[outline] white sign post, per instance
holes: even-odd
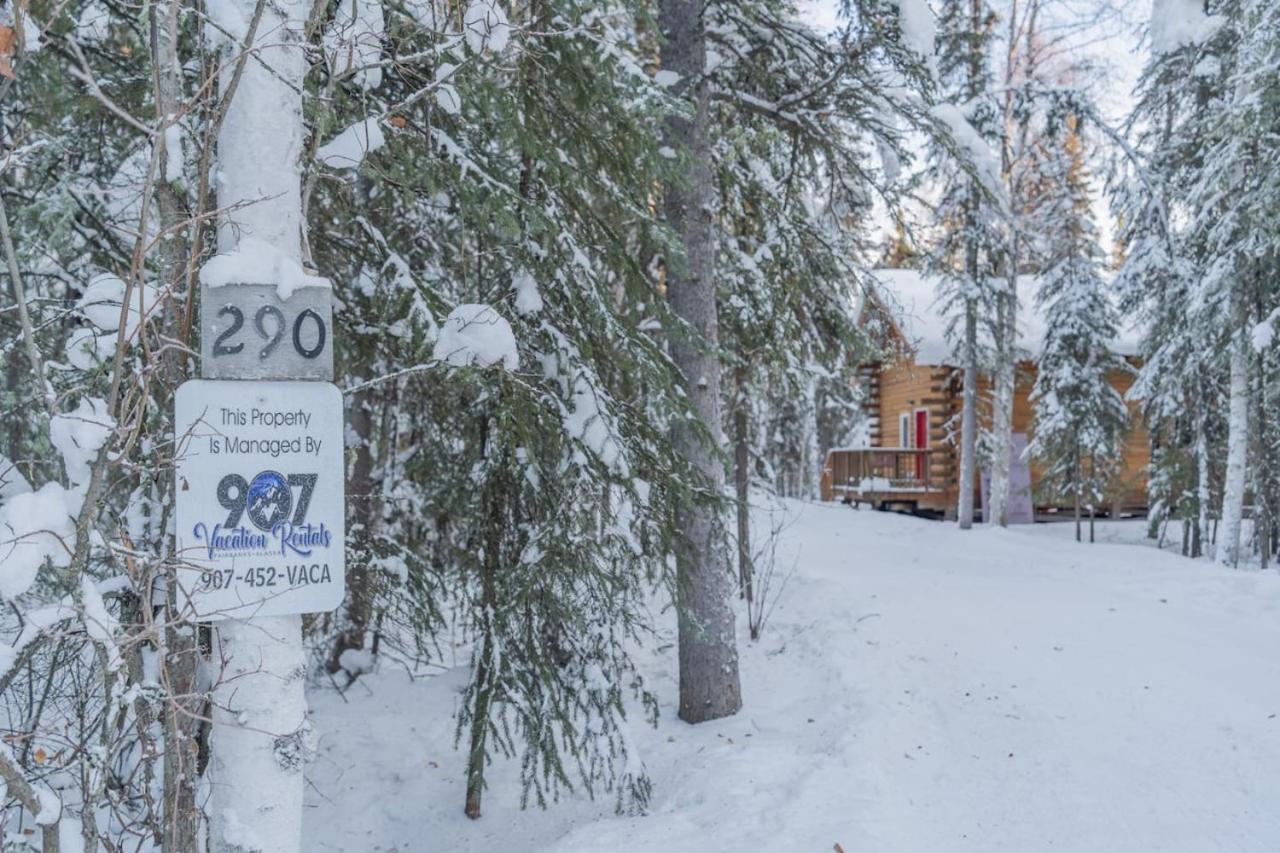
[[[302,191],[307,27],[313,4],[299,0],[216,0],[222,16],[250,23],[247,46],[234,37],[220,59],[220,91],[224,106],[217,141],[218,248],[224,261],[207,261],[201,275],[201,380],[180,388],[178,410],[191,434],[178,456],[177,511],[183,557],[194,563],[195,586],[185,585],[195,611],[226,616],[216,624],[213,658],[219,666],[211,691],[212,721],[207,777],[210,853],[302,853],[303,770],[310,740],[304,689],[306,664],[300,612],[335,608],[342,593],[343,526],[341,400],[333,386],[332,295],[327,284],[304,272]],[[213,535],[213,525],[234,529],[228,538]]]
[[[340,605],[344,591],[343,406],[340,392],[333,384],[319,382],[198,380],[182,384],[176,395],[177,463],[177,545],[183,568],[178,576],[181,596],[197,619],[208,620],[329,611]]]

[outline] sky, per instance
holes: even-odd
[[[1110,0],[1119,10],[1119,14],[1109,20],[1106,24],[1082,35],[1080,51],[1101,68],[1094,94],[1100,110],[1112,126],[1119,127],[1132,106],[1132,93],[1146,58],[1146,44],[1142,31],[1151,14],[1151,0]],[[796,0],[805,22],[820,31],[829,31],[837,27],[839,0]],[[1097,179],[1093,187],[1095,212],[1104,245],[1109,245],[1113,225],[1109,208],[1102,194],[1102,180]],[[1061,0],[1065,5],[1075,8],[1088,8],[1089,0]],[[1002,4],[999,0],[992,0],[998,10]]]
[[[1108,72],[1102,76],[1099,100],[1107,114],[1119,120],[1127,110],[1131,100],[1131,93],[1145,60],[1145,46],[1141,42],[1139,28],[1150,18],[1151,0],[1112,0],[1122,11],[1122,21],[1112,21],[1105,31],[1092,32],[1087,37],[1090,43],[1084,49],[1094,60],[1107,66]],[[838,22],[839,0],[798,0],[798,5],[807,23],[821,31],[828,31],[835,28]]]
[[[837,10],[838,4],[837,0],[800,0],[799,6],[802,12],[806,17],[806,22],[816,29],[824,31],[832,29],[837,25]]]

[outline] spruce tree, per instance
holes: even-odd
[[[668,318],[644,258],[666,247],[649,192],[671,166],[654,131],[671,104],[664,90],[642,71],[639,47],[644,8],[563,0],[540,0],[511,12],[479,0],[460,22],[424,6],[387,10],[387,38],[409,59],[387,66],[374,86],[334,65],[314,106],[321,133],[311,202],[314,221],[343,225],[312,232],[317,266],[335,276],[352,305],[347,357],[354,423],[357,483],[368,476],[370,508],[356,511],[367,528],[357,548],[369,591],[329,625],[328,667],[342,669],[346,650],[431,657],[441,628],[455,624],[472,645],[471,668],[456,725],[466,773],[465,812],[480,817],[488,767],[498,754],[520,758],[524,802],[546,805],[567,789],[614,793],[620,806],[643,802],[648,782],[628,743],[626,706],[634,695],[643,715],[656,708],[629,659],[628,645],[649,632],[643,595],[663,580],[671,541],[670,500],[684,486],[661,429],[688,407],[675,393],[674,372],[645,324]],[[488,357],[455,344],[476,317],[500,331],[509,325],[516,350]],[[372,117],[382,142],[350,163],[325,156],[329,142]],[[406,650],[387,646],[405,623],[416,646]]]
[[[1229,566],[1240,560],[1244,495],[1250,471],[1267,471],[1265,443],[1256,440],[1267,428],[1251,429],[1249,421],[1261,414],[1263,380],[1252,332],[1267,314],[1269,249],[1275,234],[1265,171],[1257,166],[1267,154],[1269,114],[1259,107],[1266,102],[1271,50],[1266,41],[1268,5],[1231,0],[1206,7],[1153,8],[1152,57],[1140,84],[1138,105],[1131,120],[1137,129],[1129,168],[1113,189],[1125,228],[1128,252],[1120,277],[1129,303],[1147,326],[1143,366],[1133,395],[1143,400],[1151,427],[1166,441],[1181,443],[1196,463],[1195,500],[1181,503],[1198,514],[1191,553],[1208,550],[1214,506],[1221,498],[1216,559]],[[1174,482],[1172,477],[1157,476],[1153,483]],[[1166,452],[1160,459],[1174,461],[1180,456]]]
[[[674,422],[673,444],[697,482],[677,508],[676,595],[679,625],[680,717],[692,724],[731,715],[742,707],[734,617],[730,602],[732,585],[722,531],[720,491],[725,478],[719,452],[722,433],[717,303],[714,276],[717,247],[716,208],[711,163],[710,86],[707,78],[707,23],[704,3],[687,0],[661,0],[658,20],[662,39],[662,71],[675,76],[674,91],[686,100],[684,114],[667,118],[667,144],[685,160],[688,170],[683,180],[667,182],[664,200],[667,225],[680,237],[680,251],[667,260],[666,290],[680,328],[673,331],[671,356],[683,375],[683,385],[697,418]]]
[[[721,229],[717,274],[722,347],[730,380],[723,395],[732,433],[740,585],[753,615],[749,485],[754,483],[790,497],[813,498],[817,494],[824,451],[840,444],[860,405],[853,374],[871,350],[855,319],[864,277],[872,201],[877,196],[895,205],[913,157],[904,140],[908,128],[925,125],[921,94],[930,91],[924,57],[913,51],[896,18],[880,15],[874,4],[845,4],[842,28],[831,38],[806,28],[790,0],[758,0],[712,7],[716,48],[724,58],[713,71],[714,160]]]
[[[1220,531],[1214,557],[1221,566],[1237,566],[1251,547],[1244,537],[1245,491],[1252,489],[1254,522],[1268,515],[1268,483],[1272,451],[1267,446],[1266,374],[1262,370],[1269,331],[1254,334],[1276,308],[1275,272],[1280,243],[1276,217],[1280,210],[1280,189],[1271,166],[1279,148],[1274,140],[1278,125],[1274,110],[1277,88],[1276,13],[1271,4],[1243,1],[1219,6],[1203,51],[1217,62],[1222,97],[1193,122],[1204,154],[1191,177],[1187,202],[1193,214],[1188,227],[1201,252],[1201,273],[1194,295],[1196,304],[1204,306],[1205,325],[1218,331],[1226,353],[1228,382],[1227,441]]]
[[[1044,473],[1038,486],[1051,498],[1069,496],[1073,502],[1077,540],[1081,539],[1081,510],[1087,506],[1092,511],[1102,502],[1110,480],[1119,463],[1129,410],[1112,383],[1112,376],[1127,365],[1111,351],[1118,333],[1118,317],[1102,276],[1103,252],[1098,242],[1085,167],[1084,130],[1072,98],[1060,95],[1058,104],[1048,112],[1046,129],[1036,162],[1037,202],[1031,216],[1037,238],[1034,246],[1041,268],[1035,300],[1043,316],[1046,330],[1032,396],[1035,415],[1034,434],[1028,450],[1043,464]]]

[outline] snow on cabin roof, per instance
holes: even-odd
[[[880,302],[888,312],[915,353],[919,364],[947,364],[953,362],[952,349],[946,338],[947,321],[938,303],[937,276],[912,269],[875,269],[870,274]],[[1019,346],[1034,357],[1039,356],[1047,329],[1041,311],[1035,304],[1036,276],[1022,275],[1018,279],[1019,310],[1018,314]],[[1136,355],[1139,351],[1140,334],[1136,330],[1124,328],[1115,343],[1115,350],[1122,355]]]

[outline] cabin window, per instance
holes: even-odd
[[[912,446],[911,433],[910,427],[911,423],[911,417],[909,413],[903,411],[899,418],[899,447],[908,448]]]

